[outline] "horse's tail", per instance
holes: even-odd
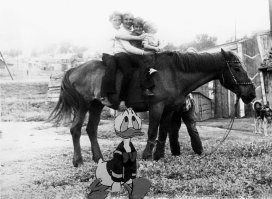
[[[72,73],[75,68],[72,68],[66,72],[64,76],[62,81],[59,99],[56,106],[55,107],[51,113],[48,118],[48,121],[53,121],[56,123],[58,123],[63,120],[64,121],[71,121],[71,116],[73,113],[73,121],[74,119],[77,114],[80,107],[81,106],[85,104],[83,97],[79,94],[71,83],[69,79],[70,74]]]

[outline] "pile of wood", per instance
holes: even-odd
[[[49,101],[58,101],[59,96],[60,92],[61,83],[63,78],[64,74],[62,71],[61,73],[57,73],[51,74],[50,79],[50,81],[48,85],[48,90],[47,97]]]

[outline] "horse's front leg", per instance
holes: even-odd
[[[91,144],[91,148],[93,156],[93,160],[97,163],[100,158],[104,159],[103,158],[100,148],[97,138],[97,132],[98,126],[100,119],[100,117],[103,107],[99,102],[93,102],[89,109],[89,118],[86,130],[90,140]]]
[[[183,113],[182,113],[181,117],[182,116],[183,121],[185,124],[187,128],[187,130],[191,139],[191,145],[195,153],[196,153],[199,155],[201,155],[203,151],[202,143],[197,129],[196,127],[196,123],[194,115],[194,106],[192,106],[189,110]]]
[[[159,132],[159,136],[157,141],[156,144],[153,155],[153,159],[157,161],[159,159],[164,157],[165,149],[165,144],[167,136],[167,133],[171,124],[170,123],[172,118],[173,112],[165,109],[162,115],[160,123]]]
[[[180,149],[179,136],[179,132],[181,125],[181,123],[182,111],[175,111],[172,116],[171,120],[169,124],[169,128],[168,132],[169,138],[170,147],[172,155],[176,156],[180,155]]]
[[[148,138],[146,146],[143,152],[142,158],[145,159],[152,159],[152,152],[156,142],[155,141],[157,137],[157,134],[158,128],[163,111],[164,107],[164,104],[161,102],[151,106],[149,110],[149,123],[148,134]]]
[[[72,126],[70,129],[70,130],[72,137],[74,149],[73,161],[73,165],[76,167],[77,167],[82,164],[83,164],[83,161],[81,153],[80,139],[81,135],[81,130],[85,117],[87,111],[83,109],[82,109],[80,110],[79,110],[75,117],[73,121]]]

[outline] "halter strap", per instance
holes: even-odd
[[[236,86],[237,85],[253,85],[253,82],[252,81],[248,82],[238,82],[231,70],[230,67],[230,65],[228,64],[233,63],[239,64],[237,63],[241,64],[240,61],[225,61],[230,72],[233,80],[234,80]],[[222,73],[222,79],[224,83],[224,78]]]

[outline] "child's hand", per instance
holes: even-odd
[[[144,34],[137,36],[141,39],[139,40],[144,40],[147,36]]]
[[[147,40],[143,40],[142,42],[143,46],[148,45],[148,41]]]
[[[112,192],[119,192],[121,189],[121,183],[119,182],[114,182],[112,185]]]
[[[157,52],[161,52],[162,50],[162,49],[158,47],[154,47],[154,50]]]

